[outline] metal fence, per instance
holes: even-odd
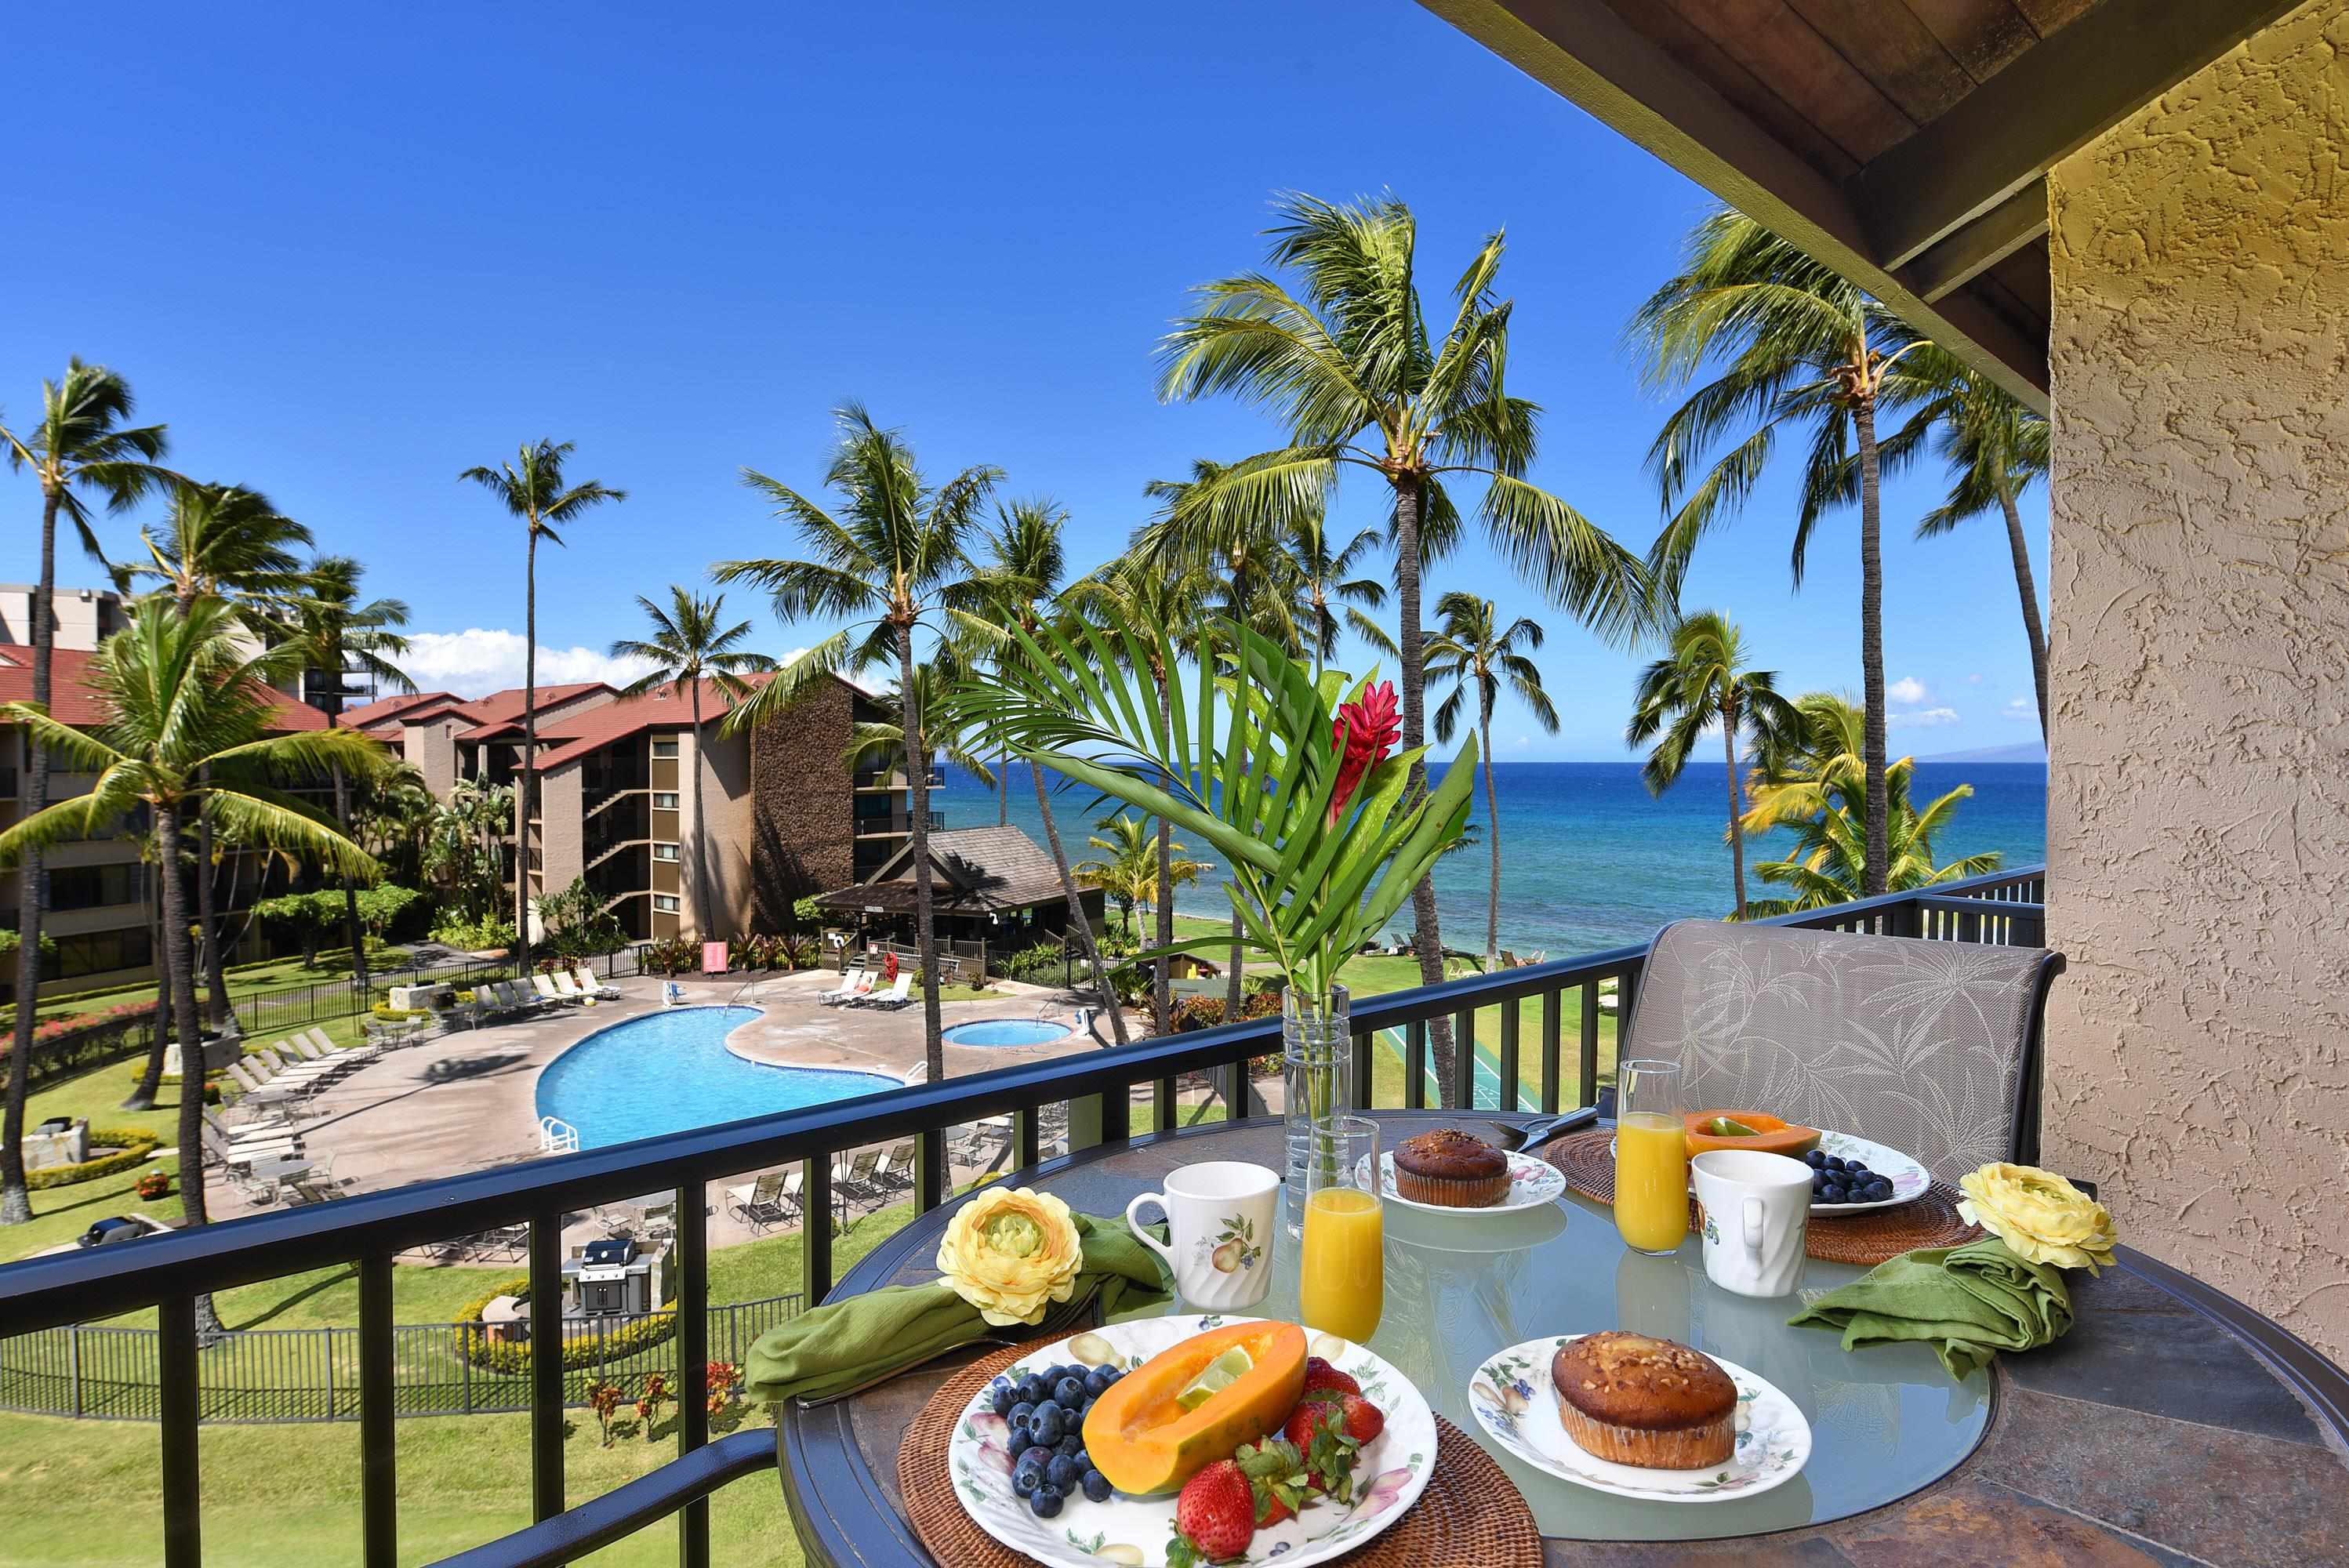
[[[362,988],[355,979],[332,981],[234,999],[232,1007],[243,1033],[247,1038],[279,1035],[316,1023],[323,1023],[369,1011],[376,999],[375,994],[392,986],[443,985],[468,990],[475,980],[512,977],[514,966],[509,962],[465,958],[439,963],[408,964],[370,970],[369,986]],[[626,948],[580,962],[606,978],[636,972],[634,950]]]
[[[247,1424],[357,1420],[360,1404],[360,1331],[355,1327],[232,1330],[198,1352],[200,1420]],[[139,1326],[69,1325],[0,1341],[0,1409],[47,1416],[120,1420],[159,1420],[161,1398],[156,1330]],[[393,1328],[393,1409],[398,1417],[522,1412],[531,1408],[531,1371],[493,1371],[464,1353],[469,1336],[478,1341],[483,1326],[473,1324],[398,1325]],[[615,1315],[565,1322],[564,1385],[565,1404],[584,1408],[595,1385],[612,1382],[632,1401],[654,1373],[680,1386],[677,1336],[636,1348],[631,1328],[658,1315]],[[708,1306],[707,1358],[740,1366],[759,1334],[800,1314],[805,1298],[797,1293],[750,1302]]]

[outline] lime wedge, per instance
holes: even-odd
[[[1226,1350],[1205,1368],[1177,1397],[1177,1403],[1186,1412],[1195,1409],[1252,1369],[1253,1360],[1243,1347],[1235,1346]]]

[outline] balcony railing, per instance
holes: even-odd
[[[457,1236],[525,1225],[531,1342],[561,1344],[564,1214],[674,1189],[680,1215],[705,1213],[709,1184],[747,1171],[801,1162],[804,1212],[823,1215],[833,1209],[831,1161],[835,1152],[901,1138],[917,1144],[914,1203],[926,1212],[947,1198],[947,1129],[1009,1113],[1018,1168],[1039,1162],[1044,1108],[1096,1101],[1101,1141],[1128,1139],[1137,1115],[1154,1131],[1176,1127],[1178,1078],[1206,1072],[1233,1107],[1247,1105],[1248,1060],[1279,1049],[1278,1017],[1186,1033],[631,1143],[508,1166],[0,1267],[0,1322],[20,1336],[155,1307],[166,1568],[192,1568],[201,1562],[200,1360],[196,1295],[329,1266],[357,1265],[360,1312],[357,1343],[363,1562],[372,1568],[397,1561],[398,1394],[392,1270],[396,1254]],[[680,1459],[567,1513],[564,1470],[567,1391],[562,1357],[533,1357],[528,1398],[533,1527],[447,1561],[471,1568],[561,1563],[667,1516],[682,1515],[678,1552],[684,1568],[707,1568],[709,1493],[774,1460],[771,1435],[740,1432],[712,1446],[708,1415],[709,1256],[706,1226],[678,1229],[676,1357]],[[1402,1031],[1406,1108],[1426,1100],[1429,1022],[1449,1016],[1456,1041],[1453,1103],[1476,1103],[1478,1009],[1501,1006],[1495,1064],[1500,1085],[1517,1084],[1526,1051],[1537,1053],[1540,1108],[1598,1102],[1600,986],[1615,982],[1619,1038],[1629,1029],[1647,948],[1642,944],[1361,1000],[1352,1014],[1356,1103],[1369,1105],[1378,1034]],[[2004,945],[2041,944],[2044,872],[2034,868],[1775,919],[1781,925]],[[803,1226],[803,1297],[821,1302],[834,1282],[831,1228]],[[1570,1047],[1561,1026],[1567,993],[1578,994],[1580,1027]],[[1526,1039],[1516,1004],[1537,1002],[1537,1024]]]
[[[854,836],[862,837],[898,836],[908,833],[912,830],[913,814],[905,810],[857,816],[854,820]],[[925,813],[925,826],[931,830],[942,830],[946,824],[944,812],[933,810]]]

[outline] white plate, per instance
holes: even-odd
[[[1040,1519],[1011,1488],[1008,1427],[983,1388],[949,1441],[948,1461],[955,1489],[967,1511],[986,1533],[1013,1550],[1061,1568],[1095,1568],[1106,1562],[1162,1568],[1171,1537],[1177,1498],[1113,1496],[1099,1504],[1077,1493],[1052,1520]],[[1300,1568],[1342,1555],[1387,1529],[1414,1503],[1430,1479],[1438,1442],[1433,1410],[1413,1385],[1392,1366],[1361,1346],[1308,1330],[1310,1350],[1352,1376],[1385,1415],[1385,1429],[1359,1455],[1357,1498],[1348,1506],[1321,1501],[1279,1525],[1257,1531],[1242,1562],[1257,1564],[1277,1557],[1285,1568]],[[1060,1363],[1135,1367],[1199,1332],[1254,1319],[1236,1315],[1144,1318],[1110,1325],[1058,1344],[1008,1370],[1010,1376]]]
[[[1388,1150],[1380,1154],[1382,1194],[1386,1199],[1419,1210],[1448,1216],[1470,1217],[1520,1212],[1557,1202],[1568,1191],[1563,1171],[1539,1159],[1514,1152],[1507,1154],[1511,1187],[1499,1202],[1484,1207],[1457,1207],[1422,1202],[1401,1196],[1396,1187],[1393,1152]],[[1366,1176],[1361,1166],[1357,1166],[1358,1176]]]
[[[1892,1183],[1893,1196],[1884,1201],[1837,1205],[1814,1202],[1809,1212],[1817,1216],[1837,1217],[1897,1207],[1923,1196],[1930,1185],[1930,1172],[1911,1157],[1889,1147],[1842,1132],[1823,1130],[1819,1148],[1825,1154],[1846,1159],[1858,1158],[1872,1172],[1884,1176]]]
[[[1561,1479],[1618,1496],[1671,1502],[1704,1502],[1751,1496],[1775,1488],[1799,1473],[1811,1453],[1812,1433],[1802,1413],[1784,1392],[1733,1362],[1713,1358],[1737,1387],[1736,1448],[1725,1465],[1686,1470],[1650,1469],[1601,1460],[1573,1443],[1560,1422],[1549,1369],[1557,1351],[1581,1335],[1528,1340],[1497,1353],[1480,1366],[1468,1385],[1472,1412],[1492,1438],[1526,1462]]]
[[[1819,1147],[1824,1153],[1844,1159],[1858,1158],[1872,1172],[1883,1175],[1893,1183],[1893,1195],[1886,1200],[1860,1203],[1829,1204],[1813,1202],[1809,1212],[1819,1217],[1838,1217],[1898,1207],[1923,1196],[1930,1185],[1930,1172],[1912,1158],[1894,1149],[1849,1134],[1823,1129]]]

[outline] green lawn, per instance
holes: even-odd
[[[339,948],[319,953],[315,965],[304,966],[299,954],[232,967],[225,974],[232,999],[259,996],[351,977],[350,949]],[[156,993],[155,982],[144,981],[132,985],[73,995],[52,995],[45,987],[36,1009],[41,1018],[99,1010],[127,1002],[151,1002]],[[382,965],[406,957],[405,948],[369,944],[370,965]],[[0,1007],[0,1026],[13,1020],[14,1006]]]

